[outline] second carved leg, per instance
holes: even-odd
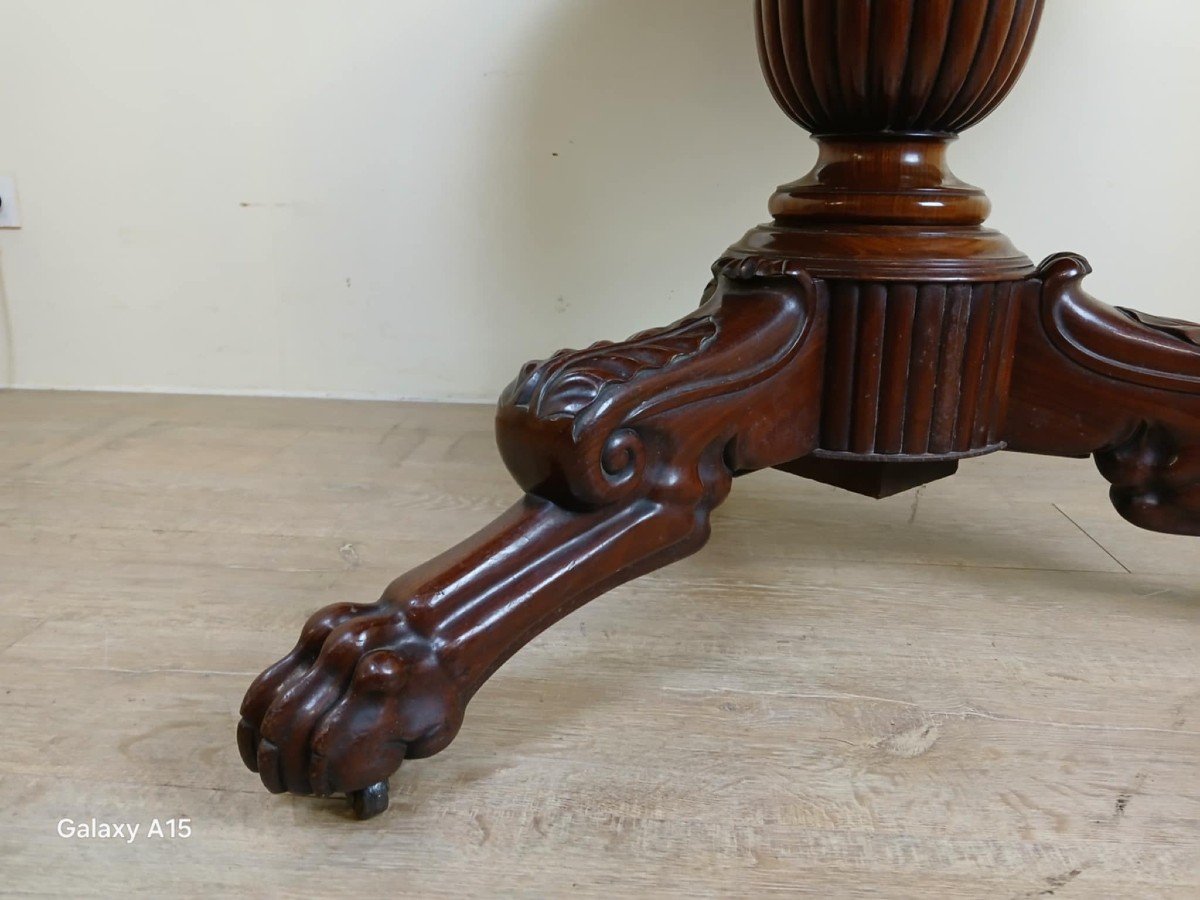
[[[1040,269],[1041,294],[1032,296],[1022,311],[1006,437],[1010,449],[1063,456],[1094,456],[1101,474],[1111,483],[1111,499],[1120,514],[1135,525],[1160,532],[1200,535],[1200,325],[1107,306],[1086,293],[1081,286],[1090,266],[1078,256],[1064,255],[1050,258]]]
[[[488,677],[529,640],[598,594],[697,550],[708,537],[710,511],[726,497],[734,475],[803,457],[816,443],[826,301],[810,279],[788,278],[720,279],[699,311],[672,326],[528,365],[501,398],[497,419],[498,442],[506,463],[528,495],[495,522],[457,547],[394,581],[376,604],[332,606],[312,616],[293,651],[257,678],[245,697],[237,740],[244,760],[271,791],[319,795],[350,794],[361,818],[387,807],[386,781],[404,759],[430,756],[447,746],[459,730],[466,704]]]

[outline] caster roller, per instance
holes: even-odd
[[[362,820],[370,819],[384,812],[389,807],[389,785],[387,780],[378,782],[364,789],[350,793],[348,798],[357,819]]]

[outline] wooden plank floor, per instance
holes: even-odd
[[[503,669],[474,700],[459,740],[439,758],[408,764],[393,781],[391,812],[366,824],[348,821],[343,803],[269,796],[240,762],[233,739],[238,703],[250,679],[289,647],[310,610],[337,600],[372,600],[390,578],[455,542],[509,505],[515,492],[493,449],[488,407],[6,392],[0,406],[0,892],[60,895],[495,896],[1200,897],[1200,541],[1143,533],[1119,521],[1090,462],[1001,455],[966,464],[958,477],[879,503],[770,471],[738,481],[704,553],[614,592],[551,629]],[[59,837],[59,820],[140,823],[143,835],[132,843]],[[146,838],[151,821],[190,817],[190,838]]]

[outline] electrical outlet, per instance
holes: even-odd
[[[9,176],[0,176],[0,228],[16,229],[21,227],[21,222],[14,177]]]

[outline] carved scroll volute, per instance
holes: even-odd
[[[808,340],[819,306],[816,285],[805,276],[784,279],[722,280],[697,313],[663,329],[645,332],[623,342],[600,344],[582,351],[564,351],[545,361],[529,363],[501,397],[497,415],[497,436],[502,458],[523,489],[569,508],[598,508],[650,490],[687,489],[686,483],[667,472],[674,459],[701,459],[710,445],[735,469],[765,468],[809,451],[815,440],[820,382],[818,342]],[[806,411],[763,426],[762,397],[770,389],[793,392],[787,408]],[[798,398],[812,396],[813,403],[803,404]],[[751,399],[760,405],[752,415]],[[686,422],[676,420],[685,410]]]
[[[1123,517],[1142,528],[1175,534],[1200,534],[1200,421],[1200,349],[1195,342],[1200,326],[1177,319],[1163,319],[1110,306],[1089,295],[1081,285],[1091,269],[1085,260],[1071,253],[1050,257],[1037,272],[1042,291],[1023,306],[1010,410],[1004,434],[1012,450],[1064,456],[1093,456],[1102,475],[1112,483],[1111,501]]]
[[[1060,254],[1045,260],[1039,273],[1044,282],[1041,310],[1042,323],[1051,342],[1075,362],[1096,373],[1125,382],[1193,395],[1200,391],[1200,350],[1196,342],[1200,326],[1174,319],[1167,320],[1107,305],[1088,294],[1083,287],[1083,279],[1092,272],[1088,262],[1075,254]]]

